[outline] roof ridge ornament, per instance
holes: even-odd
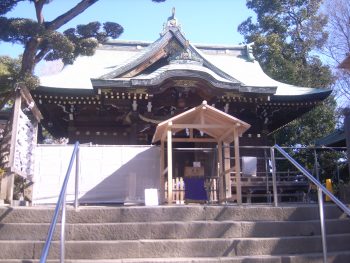
[[[171,28],[176,28],[180,30],[181,29],[181,25],[178,22],[177,18],[175,16],[176,10],[174,6],[172,9],[172,15],[168,17],[167,22],[163,24],[163,30],[161,34],[162,35],[163,35]]]
[[[171,64],[194,64],[203,65],[203,59],[202,59],[197,55],[193,52],[191,51],[190,46],[189,40],[186,40],[184,44],[183,48],[175,49],[170,53],[173,53],[169,56],[168,60],[170,63]]]

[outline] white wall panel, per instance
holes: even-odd
[[[152,146],[88,146],[82,145],[80,148],[80,158],[79,199],[81,203],[113,203],[136,202],[144,202],[144,189],[151,188],[159,189],[159,169],[160,151],[158,147]],[[36,163],[34,179],[35,180],[33,192],[33,204],[50,203],[56,202],[67,170],[71,154],[73,150],[73,146],[69,145],[38,145],[36,152]],[[67,191],[67,200],[73,201],[74,197],[74,189],[75,165],[72,172]]]

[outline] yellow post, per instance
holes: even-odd
[[[331,192],[333,195],[333,190],[332,183],[331,179],[326,179],[326,186],[327,190]],[[326,197],[326,201],[331,201],[331,200],[327,194]]]

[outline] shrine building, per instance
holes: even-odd
[[[54,137],[67,137],[70,143],[75,142],[114,145],[139,145],[150,144],[157,124],[176,115],[200,104],[205,100],[210,105],[251,125],[250,129],[241,138],[241,145],[268,145],[268,135],[318,105],[330,94],[332,90],[292,86],[276,81],[267,76],[254,58],[251,44],[233,46],[192,44],[183,33],[174,14],[164,26],[159,39],[152,43],[136,41],[112,40],[98,47],[94,56],[79,57],[73,65],[65,66],[59,74],[41,77],[41,85],[32,94],[44,117],[42,124]],[[183,131],[176,136],[187,136]]]
[[[92,146],[82,152],[81,184],[80,199],[84,202],[137,202],[143,198],[143,191],[147,188],[160,189],[161,201],[165,198],[170,203],[186,200],[204,200],[212,202],[230,199],[242,203],[242,196],[249,203],[253,192],[266,196],[271,194],[269,179],[269,157],[266,148],[258,153],[257,147],[269,146],[269,135],[298,117],[314,108],[330,95],[332,90],[294,86],[275,81],[265,74],[253,55],[251,44],[233,46],[209,44],[192,44],[183,33],[173,11],[172,15],[164,26],[159,38],[153,42],[111,40],[105,44],[99,46],[93,56],[78,57],[73,65],[67,65],[59,73],[40,78],[40,87],[30,92],[43,117],[39,126],[39,144],[43,126],[54,138],[67,138],[70,145],[77,141]],[[52,191],[57,191],[55,181],[60,181],[63,173],[62,169],[69,155],[64,148],[51,149],[38,145],[35,164],[37,173],[33,193],[34,203],[51,202]],[[257,184],[241,186],[241,175],[262,175]],[[300,192],[300,185],[292,178],[289,185],[283,182],[283,191]],[[230,142],[235,146],[230,148]],[[183,179],[186,185],[183,189]]]

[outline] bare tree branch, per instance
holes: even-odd
[[[344,70],[337,68],[340,63],[350,54],[350,2],[347,0],[327,0],[325,9],[328,16],[328,25],[329,39],[326,48],[324,52],[327,56],[333,60],[333,72],[336,78],[335,86],[334,88],[337,92],[338,100],[341,104],[345,104],[350,105],[350,73]]]
[[[37,20],[39,24],[43,24],[44,22],[44,18],[42,12],[43,7],[45,3],[45,0],[35,0],[34,5],[35,3],[35,8]]]
[[[43,47],[35,57],[35,59],[34,63],[36,64],[40,62],[46,55],[49,51],[49,48],[47,47]]]
[[[65,13],[59,16],[55,19],[47,24],[47,29],[54,30],[56,30],[74,18],[78,15],[83,12],[92,5],[97,2],[99,1],[97,0],[83,0],[80,2],[74,7]]]

